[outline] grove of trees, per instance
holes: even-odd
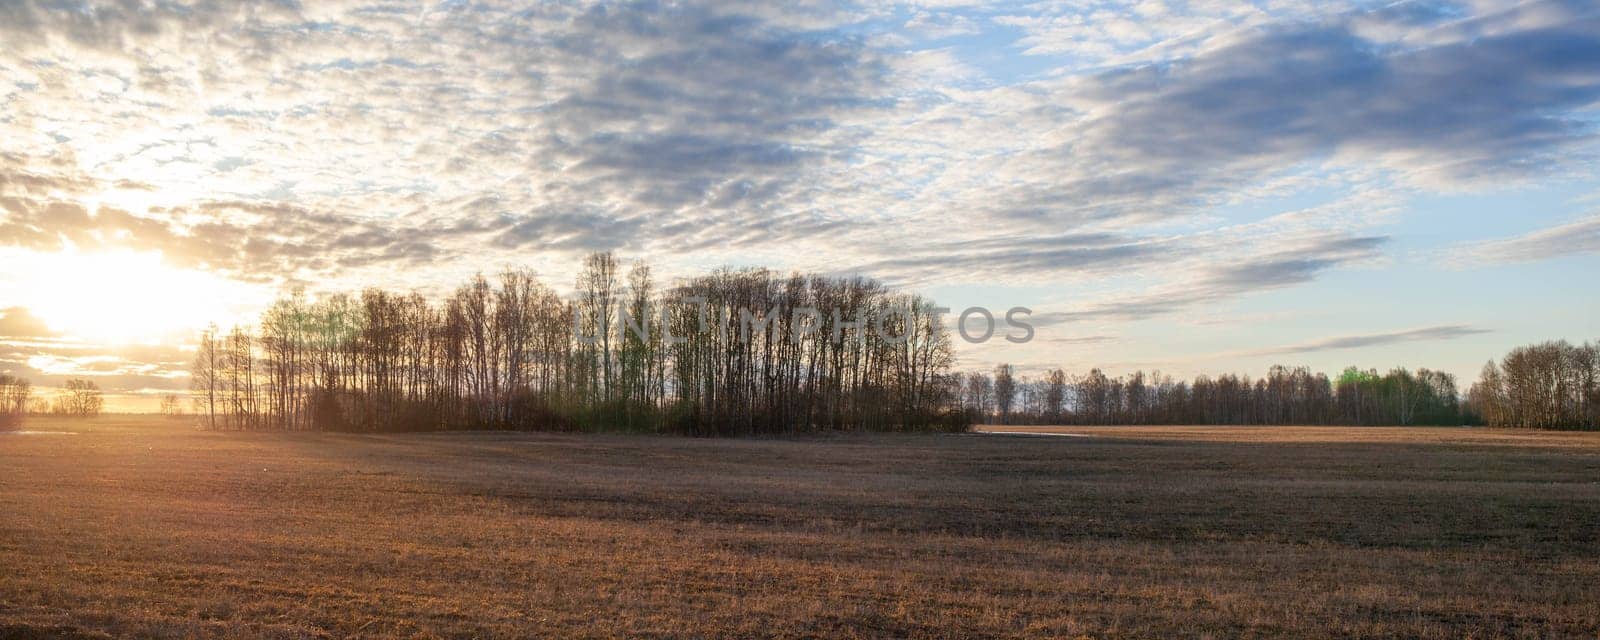
[[[0,373],[0,427],[11,427],[20,424],[28,411],[32,390],[31,384],[28,380],[8,374]]]
[[[51,408],[53,414],[78,417],[94,417],[99,415],[104,407],[104,400],[98,384],[89,379],[68,379],[60,390]]]
[[[162,396],[159,407],[159,412],[162,416],[175,419],[182,418],[186,416],[185,403],[179,394],[166,394]]]
[[[1263,379],[1228,374],[1185,381],[1139,371],[1127,377],[1110,377],[1098,369],[1074,377],[1057,368],[1035,379],[1016,378],[1011,365],[1001,365],[993,371],[954,374],[959,406],[975,420],[1017,424],[1049,424],[1428,425],[1481,424],[1498,427],[1554,429],[1600,429],[1600,343],[1571,344],[1561,340],[1515,348],[1500,361],[1485,364],[1480,378],[1461,399],[1455,377],[1442,371],[1393,369],[1383,374],[1350,366],[1333,379],[1304,367],[1273,366]]]
[[[1564,341],[1554,341],[1515,348],[1498,363],[1491,361],[1484,366],[1479,381],[1468,390],[1466,403],[1474,415],[1490,426],[1555,429],[1560,428],[1600,428],[1600,343],[1571,344]]]
[[[932,303],[914,294],[897,293],[870,279],[777,274],[765,269],[724,269],[662,287],[645,264],[635,264],[625,273],[610,252],[589,255],[576,281],[577,295],[566,301],[528,271],[506,270],[493,281],[479,275],[440,301],[377,289],[310,300],[298,292],[276,301],[260,318],[258,327],[206,332],[200,343],[191,372],[193,414],[211,428],[375,431],[453,429],[618,430],[706,435],[778,434],[822,430],[960,430],[967,425],[950,386],[951,340]]]

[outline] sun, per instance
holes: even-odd
[[[70,250],[57,253],[35,254],[25,261],[28,270],[12,283],[18,303],[39,317],[52,329],[72,338],[93,342],[118,344],[154,342],[189,332],[209,322],[221,320],[226,313],[230,282],[208,273],[169,266],[163,262],[161,253],[128,251],[84,252]]]

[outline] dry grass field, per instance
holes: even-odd
[[[76,434],[0,434],[0,638],[71,637],[327,638],[654,637],[1597,637],[1600,612],[1600,434],[1437,429],[1162,428],[993,428],[1006,431],[1054,431],[1087,437],[1008,435],[844,436],[767,440],[479,433],[376,435],[203,433],[152,418],[106,418],[85,422],[34,420],[28,429]]]

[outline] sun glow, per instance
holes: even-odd
[[[148,343],[181,337],[211,321],[223,322],[238,286],[214,275],[165,265],[159,252],[112,251],[91,253],[72,251],[31,255],[8,261],[19,267],[8,286],[7,303],[23,306],[68,338],[111,344]]]

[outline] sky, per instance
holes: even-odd
[[[249,321],[279,293],[300,286],[312,295],[372,286],[439,294],[476,273],[528,266],[558,289],[569,288],[582,255],[601,249],[648,262],[666,279],[728,265],[868,276],[929,295],[946,307],[1031,308],[1033,342],[958,343],[958,368],[1130,372],[1262,374],[1274,362],[1334,373],[1346,366],[1445,369],[1468,385],[1484,362],[1521,343],[1600,338],[1600,175],[1595,172],[1600,98],[1600,5],[1591,2],[1123,1],[770,3],[43,2],[0,0],[0,368],[49,389],[68,377],[93,377],[110,393],[112,409],[152,408],[159,394],[183,390],[197,330]]]

